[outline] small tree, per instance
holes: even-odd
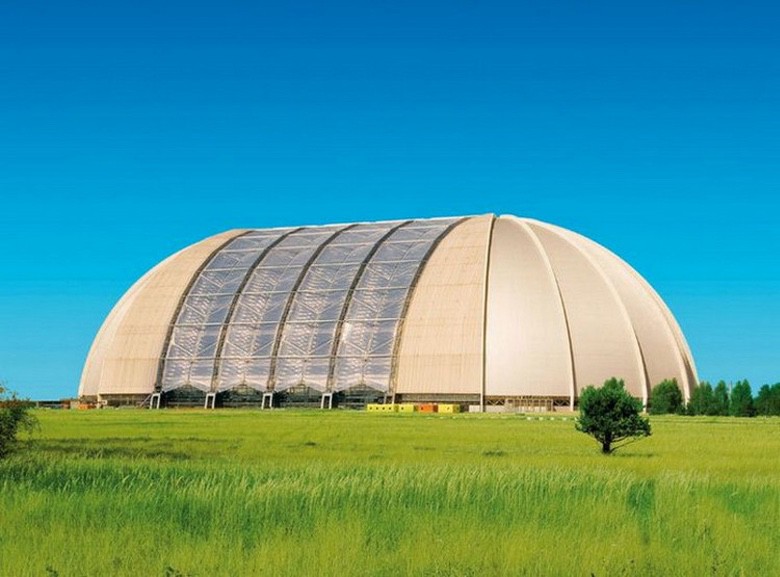
[[[592,436],[601,444],[602,453],[609,454],[636,438],[652,435],[649,420],[641,416],[642,402],[630,396],[625,389],[623,380],[613,378],[606,381],[600,389],[590,386],[584,389],[580,397],[580,415],[575,424],[577,430]],[[627,441],[620,445],[616,445],[622,441]]]
[[[29,402],[19,399],[15,393],[11,392],[5,387],[4,383],[0,382],[0,459],[6,457],[15,447],[17,440],[17,435],[20,430],[26,430],[31,433],[38,422],[33,415],[29,413],[30,404]]]
[[[649,413],[656,415],[661,414],[680,413],[683,408],[683,395],[677,383],[676,379],[666,379],[652,388],[649,405]]]
[[[730,413],[732,416],[747,417],[755,416],[755,411],[751,388],[748,380],[743,381],[737,381],[732,390],[730,401]]]

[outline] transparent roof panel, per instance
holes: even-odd
[[[306,273],[295,295],[280,338],[274,386],[276,390],[284,390],[301,384],[325,391],[327,384],[331,357],[336,348],[337,331],[351,293],[350,289],[357,284],[364,263],[380,241],[403,224],[399,222],[360,224],[343,231],[323,248]],[[299,358],[309,359],[320,356],[325,357],[326,371],[316,370],[308,363],[300,363]]]
[[[254,264],[271,245],[294,229],[281,229],[276,231],[254,231],[235,238],[213,254],[190,288],[182,303],[172,330],[162,372],[162,386],[164,390],[186,385],[209,388],[222,326],[226,320],[236,293]],[[188,362],[196,360],[197,370],[185,367]],[[205,383],[207,372],[209,383]]]
[[[345,227],[321,227],[312,229],[300,229],[290,234],[269,250],[250,275],[241,294],[237,297],[231,318],[225,330],[225,344],[223,354],[218,361],[217,390],[223,390],[231,386],[244,385],[260,390],[266,390],[270,375],[270,359],[273,349],[263,344],[269,340],[273,343],[278,338],[281,322],[293,296],[293,290],[306,273],[306,266],[313,258],[322,245],[335,237]],[[250,338],[246,333],[251,332],[253,328],[262,333]]]
[[[343,390],[356,386],[367,386],[386,393],[389,389],[392,370],[392,357],[399,326],[412,283],[435,242],[457,221],[453,218],[433,221],[415,221],[397,229],[375,253],[361,276],[344,318],[342,332],[335,359],[333,390]]]
[[[206,391],[222,391],[241,386],[282,391],[301,385],[322,391],[339,391],[362,385],[381,391],[389,391],[398,330],[413,284],[433,246],[458,219],[437,219],[251,231],[234,239],[211,257],[190,286],[173,326],[162,370],[163,391],[187,385]]]

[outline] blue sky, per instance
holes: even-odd
[[[648,279],[671,307],[689,340],[702,380],[749,378],[754,387],[780,380],[780,233],[778,229],[780,165],[780,13],[767,6],[715,2],[509,3],[473,2],[419,3],[216,3],[49,3],[0,1],[0,380],[33,399],[75,395],[82,364],[92,339],[114,302],[143,272],[174,251],[224,229],[495,212],[534,217],[581,232],[618,253]]]

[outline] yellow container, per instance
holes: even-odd
[[[408,404],[402,404],[396,405],[397,409],[398,412],[407,413],[411,413],[416,412],[417,408],[417,406],[416,405],[407,403]]]
[[[446,413],[451,414],[460,412],[460,405],[456,404],[438,404],[438,413]]]
[[[397,405],[389,404],[380,404],[367,404],[365,409],[369,412],[396,412]]]

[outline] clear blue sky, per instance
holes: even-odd
[[[140,275],[171,252],[224,229],[495,212],[534,217],[581,232],[620,254],[651,282],[672,309],[690,342],[702,380],[749,378],[753,386],[780,381],[780,199],[780,17],[776,8],[732,2],[507,2],[300,2],[0,2],[0,380],[33,399],[75,395],[81,367],[93,337],[113,304]]]

